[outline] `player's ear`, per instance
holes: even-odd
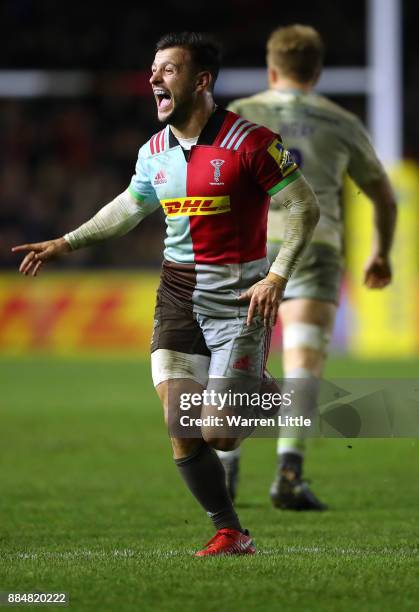
[[[196,78],[196,89],[197,91],[201,91],[206,90],[211,88],[212,81],[212,77],[211,73],[207,71],[199,72]]]
[[[271,87],[275,85],[277,81],[278,77],[278,75],[277,71],[274,67],[270,66],[268,66],[268,82],[270,86]]]

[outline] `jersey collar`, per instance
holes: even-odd
[[[224,122],[227,112],[226,110],[217,106],[216,110],[212,114],[201,132],[196,145],[212,145],[216,139]],[[169,147],[172,148],[180,145],[169,126]]]

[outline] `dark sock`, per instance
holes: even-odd
[[[279,467],[280,471],[284,476],[290,480],[294,480],[295,478],[300,479],[302,475],[302,471],[303,457],[297,453],[288,452],[279,454]]]
[[[240,523],[228,493],[226,486],[224,469],[216,453],[205,441],[200,448],[193,455],[180,459],[175,459],[176,464],[183,479],[191,492],[210,517],[217,529],[228,528],[242,531]]]

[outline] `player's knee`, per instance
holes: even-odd
[[[327,354],[330,341],[330,334],[322,326],[309,323],[297,322],[285,326],[283,333],[283,346],[284,350],[297,349],[302,349],[307,348],[319,352],[322,356]]]
[[[293,323],[285,327],[283,335],[284,363],[287,377],[294,377],[305,378],[305,374],[290,374],[290,370],[306,370],[309,376],[320,376],[322,371],[325,359],[327,355],[330,338],[330,334],[321,326],[309,323]]]

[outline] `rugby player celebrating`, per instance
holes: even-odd
[[[214,449],[229,450],[239,446],[241,436],[231,437],[226,432],[204,427],[193,438],[178,429],[180,397],[216,387],[219,392],[237,383],[243,388],[256,378],[260,380],[263,374],[269,343],[270,327],[274,324],[284,288],[318,220],[319,210],[315,195],[275,133],[216,106],[213,97],[213,89],[220,65],[220,52],[217,44],[199,33],[166,34],[157,44],[151,79],[159,121],[167,125],[140,148],[135,172],[129,187],[82,226],[58,239],[15,247],[14,251],[28,251],[20,266],[21,273],[36,275],[44,263],[50,259],[104,239],[125,234],[161,205],[166,215],[167,233],[160,286],[158,290],[152,345],[152,376],[169,425],[175,462],[187,486],[213,521],[217,533],[196,556],[255,553],[255,546],[247,531],[242,528],[226,488],[224,470]],[[268,208],[271,198],[288,208],[289,214],[282,248],[270,268],[266,258],[266,232]],[[205,404],[198,407],[202,418],[218,413],[217,406]]]

